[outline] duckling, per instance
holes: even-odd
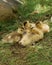
[[[37,28],[38,28],[44,33],[50,32],[50,28],[49,25],[44,22],[41,21],[36,24]]]
[[[19,41],[21,39],[22,35],[17,33],[16,31],[14,32],[12,32],[4,36],[2,40],[3,43],[15,43]]]
[[[32,29],[26,28],[31,32],[29,32],[24,35],[23,36],[21,40],[20,39],[19,44],[24,45],[22,46],[26,46],[34,43],[35,42],[41,40],[39,39],[43,39],[44,35],[44,33],[46,33],[50,31],[50,29],[48,25],[42,22],[38,22],[40,23],[36,23],[35,27],[31,28]]]

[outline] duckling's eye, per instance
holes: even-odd
[[[24,22],[24,27],[27,23],[28,22]]]
[[[35,23],[37,24],[36,25],[40,23],[39,21]]]

